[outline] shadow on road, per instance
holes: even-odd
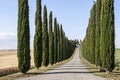
[[[42,73],[45,74],[69,74],[67,73],[71,74],[75,73],[73,74],[79,74],[77,73],[82,74],[87,74],[94,73],[98,73],[98,71],[94,72],[83,72],[79,71],[81,72],[76,71],[78,72],[72,71],[67,72],[69,71],[64,72],[66,71],[62,72],[52,72]]]

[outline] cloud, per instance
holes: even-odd
[[[0,32],[0,40],[5,40],[16,39],[17,33],[8,32],[10,33],[2,32]]]
[[[17,33],[9,32],[0,32],[0,50],[3,49],[17,49]],[[32,35],[30,35],[30,46],[32,49],[33,45],[33,40],[34,36]]]
[[[16,49],[17,45],[17,33],[9,32],[0,32],[0,49]]]

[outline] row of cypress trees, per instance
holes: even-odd
[[[54,18],[54,31],[53,28],[53,24],[52,11],[50,12],[49,17],[49,21],[48,20],[46,4],[43,9],[43,21],[42,18],[42,11],[41,0],[36,0],[36,5],[35,22],[35,27],[34,44],[34,63],[36,68],[38,69],[42,66],[46,66],[55,64],[71,57],[75,48],[76,44],[76,42],[68,39],[66,36],[64,31],[63,30],[62,25],[61,25],[57,22],[57,18]],[[19,70],[23,73],[26,73],[30,68],[30,38],[29,21],[29,11],[28,0],[18,0],[18,45],[17,50],[18,62],[18,66]],[[49,24],[47,23],[49,22]]]
[[[96,64],[94,65],[100,66],[100,69],[105,69],[107,73],[108,72],[111,72],[114,68],[114,60],[115,46],[114,41],[115,37],[114,20],[114,0],[97,0],[94,4],[90,12],[90,16],[89,23],[87,28],[86,35],[82,43],[82,53],[83,57],[93,64]]]

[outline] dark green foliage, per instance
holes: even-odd
[[[65,37],[65,32],[63,30],[62,35],[63,33],[63,39],[62,37],[63,41],[63,54],[62,52],[63,56],[62,54],[62,60],[65,60],[66,52],[65,54],[66,49],[65,45],[66,47],[65,42],[66,35]],[[69,47],[70,47],[70,46],[69,45]],[[69,52],[69,51],[68,50],[68,52]]]
[[[58,62],[57,61],[57,48],[58,50],[57,46],[58,48],[57,43],[57,20],[58,19],[54,18],[54,63]]]
[[[113,70],[114,68],[114,59],[115,45],[114,40],[115,42],[115,37],[114,20],[114,1],[112,0],[97,0],[97,2],[96,2],[91,10],[91,13],[88,26],[86,33],[86,35],[81,45],[82,45],[81,50],[82,48],[82,54],[84,58],[85,58],[90,62],[101,67],[102,68],[106,69],[106,71],[110,71],[109,72]]]
[[[48,39],[49,41],[48,34],[48,30],[47,26],[48,28],[47,15],[47,10],[46,6],[44,6],[43,17],[43,23],[42,36],[42,41],[43,51],[42,49],[43,54],[42,59],[43,57],[43,66],[48,66],[49,62],[49,44]]]
[[[100,48],[100,55],[101,53],[100,58],[102,63],[102,67],[106,69],[108,71],[112,71],[114,67],[114,50],[115,52],[114,37],[115,37],[114,34],[115,36],[114,31],[114,1],[112,0],[102,0],[101,16],[101,26],[100,41],[100,45],[101,43]]]
[[[48,25],[47,14],[47,10],[46,6],[44,6],[43,13],[43,22],[42,19],[41,12],[42,12],[41,8],[42,8],[41,4],[41,0],[36,0],[36,5],[35,22],[35,27],[34,44],[34,63],[36,68],[39,69],[42,65],[44,66],[48,66],[50,63],[51,65],[69,58],[71,57],[76,46],[76,41],[70,40],[66,37],[65,32],[63,30],[62,25],[60,26],[57,22],[57,18],[54,18],[54,31],[53,33],[52,24],[52,11],[50,12],[49,17],[49,36],[48,33]],[[19,6],[18,13],[18,45],[17,49],[18,63],[19,70],[23,73],[26,73],[30,68],[30,40],[29,23],[29,13],[28,0],[18,0],[18,8]]]
[[[67,36],[65,39],[66,40],[65,43],[66,44],[65,47],[66,45],[65,49],[65,53],[63,57],[65,59],[67,59],[71,57],[73,53],[75,48],[76,48],[76,42],[73,40],[68,40]],[[68,46],[69,46],[69,47],[68,48]]]
[[[57,30],[58,28],[57,33],[57,40],[58,46],[57,49],[58,47],[57,52],[58,50],[57,55],[57,62],[60,62],[60,35],[59,24],[57,24]]]
[[[42,59],[42,25],[41,12],[41,0],[36,0],[36,8],[35,21],[35,26],[36,26],[34,40],[34,59],[35,67],[37,68],[41,67]]]
[[[49,15],[49,64],[53,64],[54,62],[54,56],[53,52],[54,44],[53,46],[54,40],[53,42],[53,37],[52,24],[52,10]]]
[[[30,39],[29,24],[29,11],[28,0],[18,0],[18,35],[17,33],[18,37],[18,41],[17,52],[18,62],[18,66],[19,70],[23,73],[26,73],[30,68]]]
[[[53,54],[52,52],[53,57],[52,59],[53,61],[53,65],[54,63],[54,32],[52,32],[52,50]]]
[[[95,36],[96,34],[95,39],[95,64],[99,66],[101,66],[100,55],[100,22],[101,8],[101,0],[97,0],[96,5],[96,27]]]
[[[95,24],[96,20],[96,4],[94,4],[92,8],[90,14],[91,12],[88,26],[86,33],[86,36],[83,42],[82,47],[82,51],[83,55],[87,60],[93,64],[95,63],[95,36],[96,22]]]
[[[90,34],[89,38],[90,36],[90,44],[89,42],[90,46],[91,50],[90,49],[91,59],[91,63],[94,64],[95,62],[95,36],[96,32],[95,34],[96,24],[96,4],[94,4],[92,9],[91,12],[91,20],[90,24],[91,22],[90,29],[91,27],[91,32],[87,34]]]
[[[62,31],[63,33],[62,24],[60,27],[60,53],[59,60],[62,61],[63,48],[63,36]]]

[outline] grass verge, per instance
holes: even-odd
[[[90,63],[85,59],[81,56],[80,55],[81,62],[86,66],[90,73],[92,73],[97,76],[100,76],[106,78],[110,78],[114,80],[120,80],[120,71],[115,70],[114,69],[112,73],[108,74],[105,73],[107,72],[99,72],[99,67],[97,67],[94,65]]]

